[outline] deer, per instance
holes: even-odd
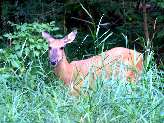
[[[143,66],[143,57],[142,53],[137,52],[137,51],[122,47],[116,47],[101,53],[97,55],[90,58],[81,60],[73,61],[69,63],[66,56],[64,49],[67,45],[67,44],[72,43],[75,39],[77,34],[77,30],[74,30],[64,37],[60,39],[52,37],[48,32],[42,32],[42,37],[48,41],[48,50],[49,58],[50,62],[53,67],[54,74],[61,80],[64,81],[64,84],[70,87],[71,92],[70,90],[71,95],[75,95],[75,96],[80,94],[80,89],[83,87],[85,79],[88,78],[88,83],[89,87],[93,88],[94,86],[94,82],[97,78],[101,76],[101,75],[104,70],[106,74],[104,78],[109,79],[113,73],[116,79],[118,75],[120,66],[125,66],[123,67],[124,71],[120,74],[124,73],[126,79],[130,81],[131,82],[135,82],[142,72]]]

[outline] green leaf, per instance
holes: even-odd
[[[50,25],[54,25],[55,23],[55,21],[52,21],[51,20]]]
[[[29,41],[33,43],[35,42],[34,39],[30,38]]]
[[[3,36],[9,39],[12,39],[12,34],[10,33],[6,33],[8,34],[4,34]]]
[[[25,54],[28,55],[30,51],[30,49],[29,48],[25,48]]]
[[[11,63],[13,67],[18,68],[20,67],[20,63],[19,60],[12,60]]]
[[[40,53],[41,52],[35,51],[34,51],[34,55],[38,57]]]
[[[22,57],[22,52],[21,51],[17,51],[16,53],[19,58]]]
[[[38,49],[41,49],[42,48],[41,45],[37,44],[39,45],[36,45],[37,50]]]
[[[15,46],[15,50],[17,50],[21,49],[21,45],[20,44],[16,44]]]
[[[4,81],[8,79],[10,76],[11,78],[11,74],[7,73],[3,74],[1,74],[0,81]],[[1,72],[1,67],[0,70]]]
[[[3,53],[5,51],[2,49],[0,49],[0,53]]]
[[[23,23],[25,24],[21,25],[21,30],[22,32],[26,31],[27,27],[27,23]]]
[[[38,39],[37,42],[43,42],[43,39]]]

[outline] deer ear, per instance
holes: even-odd
[[[77,30],[75,30],[73,31],[63,38],[65,44],[67,44],[73,42],[74,38],[75,39],[77,32]]]
[[[42,37],[49,41],[52,39],[54,39],[50,34],[46,32],[42,32]]]

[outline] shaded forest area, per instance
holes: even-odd
[[[4,35],[6,33],[12,33],[14,30],[10,22],[18,24],[37,22],[40,23],[55,21],[57,26],[60,28],[61,32],[67,33],[74,28],[77,28],[80,36],[78,36],[79,40],[83,40],[79,38],[91,33],[90,38],[94,39],[97,27],[101,18],[100,31],[102,34],[106,31],[110,29],[113,33],[112,37],[110,37],[108,41],[105,42],[105,49],[109,49],[113,47],[120,46],[125,46],[125,39],[123,35],[126,35],[128,39],[128,47],[133,49],[135,45],[135,48],[146,55],[146,51],[150,49],[155,52],[155,60],[159,66],[163,68],[164,54],[164,2],[160,1],[152,0],[147,1],[145,0],[135,0],[137,1],[129,0],[73,0],[12,0],[0,0],[0,7],[1,8],[0,15],[0,35]],[[93,53],[95,49],[95,45],[92,41],[84,44],[77,44],[82,47],[79,49],[81,54]],[[8,46],[10,45],[10,42],[5,42],[1,40],[1,47]],[[79,60],[79,52],[72,57],[77,57]],[[87,52],[84,50],[88,50]]]

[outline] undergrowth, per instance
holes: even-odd
[[[101,122],[107,123],[120,122],[124,123],[129,122],[135,122],[139,123],[145,122],[162,123],[164,119],[164,99],[163,92],[164,72],[158,69],[155,63],[151,61],[149,66],[143,73],[140,81],[135,84],[131,83],[125,83],[124,80],[116,80],[112,79],[104,81],[103,77],[96,80],[97,86],[95,90],[89,90],[85,88],[82,88],[81,93],[78,97],[69,96],[69,88],[64,85],[62,81],[58,80],[53,74],[52,68],[50,67],[48,59],[47,46],[46,42],[41,37],[41,32],[46,30],[50,32],[57,32],[58,28],[54,27],[53,24],[42,24],[32,23],[34,24],[13,25],[17,27],[14,33],[4,35],[4,41],[11,41],[12,45],[10,46],[2,47],[0,51],[0,116],[0,122],[23,123],[32,123],[30,122],[39,123],[45,122],[49,123],[53,122],[64,123],[62,122],[71,123],[79,122],[84,123],[103,123]],[[88,93],[87,95],[82,94],[84,91]]]

